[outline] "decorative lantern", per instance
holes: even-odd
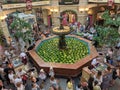
[[[32,0],[26,0],[26,8],[29,10],[33,9],[32,8]]]
[[[108,6],[113,6],[114,4],[114,0],[108,0]]]

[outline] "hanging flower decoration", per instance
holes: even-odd
[[[108,6],[113,6],[114,4],[114,0],[108,0]]]

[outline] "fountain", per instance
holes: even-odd
[[[62,17],[59,17],[60,21],[60,26],[56,27],[55,26],[52,30],[52,33],[56,35],[54,36],[52,36],[43,40],[40,40],[36,42],[36,44],[35,48],[29,51],[28,53],[31,59],[30,59],[33,64],[39,71],[41,67],[42,68],[47,72],[49,72],[49,68],[52,66],[55,72],[55,75],[67,76],[71,76],[73,77],[79,75],[83,67],[90,64],[91,60],[97,56],[98,56],[98,54],[95,48],[91,43],[91,41],[85,39],[75,35],[67,35],[73,31],[69,26],[63,26],[62,23]],[[56,36],[57,35],[59,36]]]
[[[72,28],[71,30],[69,26],[63,26],[62,22],[63,18],[62,16],[60,17],[58,17],[60,21],[60,26],[59,27],[55,27],[52,29],[52,33],[58,35],[59,35],[59,44],[58,45],[59,49],[67,49],[67,45],[65,39],[65,35],[67,35],[73,31]]]

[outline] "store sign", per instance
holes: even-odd
[[[33,9],[32,8],[32,0],[26,0],[26,8],[29,10]]]
[[[114,0],[108,0],[108,6],[113,6],[114,2]]]
[[[99,3],[107,3],[108,1],[112,1],[110,0],[88,0],[88,2]],[[120,3],[120,0],[111,0],[115,2],[113,3]]]
[[[2,5],[2,9],[22,8],[21,7],[27,7],[27,10],[28,8],[32,9],[32,6],[37,6],[37,5],[47,5],[47,4],[50,4],[50,1],[29,2],[29,1],[27,2],[27,0],[26,0],[26,4],[25,3],[20,3],[20,4],[4,4],[4,5]],[[31,1],[31,0],[30,0]]]
[[[23,4],[9,4],[5,5],[2,5],[2,8],[5,9],[18,8],[25,7],[27,5]]]
[[[107,2],[107,0],[88,0],[88,2],[93,2],[100,3]]]
[[[38,2],[32,2],[32,6],[43,5],[51,4],[50,3],[50,1],[40,1]]]

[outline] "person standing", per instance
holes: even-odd
[[[55,74],[52,66],[51,66],[49,71],[49,75],[50,77],[54,77]]]
[[[101,71],[97,71],[99,72],[95,75],[94,76],[94,80],[97,81],[99,86],[101,86],[101,85],[103,81],[103,76]]]
[[[50,83],[53,88],[55,88],[55,90],[58,90],[59,89],[58,80],[53,77],[50,77]]]
[[[21,52],[20,55],[21,60],[22,58],[22,62],[25,66],[27,63],[27,56],[25,52]]]
[[[93,90],[101,90],[100,86],[99,85],[98,81],[95,81],[93,86]]]
[[[67,81],[67,83],[66,90],[74,90],[73,87],[73,81],[70,77]]]
[[[94,79],[91,75],[88,81],[88,86],[89,90],[93,90],[93,85]]]
[[[42,69],[41,69],[39,74],[39,78],[43,81],[45,81],[47,77],[47,76],[44,70]]]

